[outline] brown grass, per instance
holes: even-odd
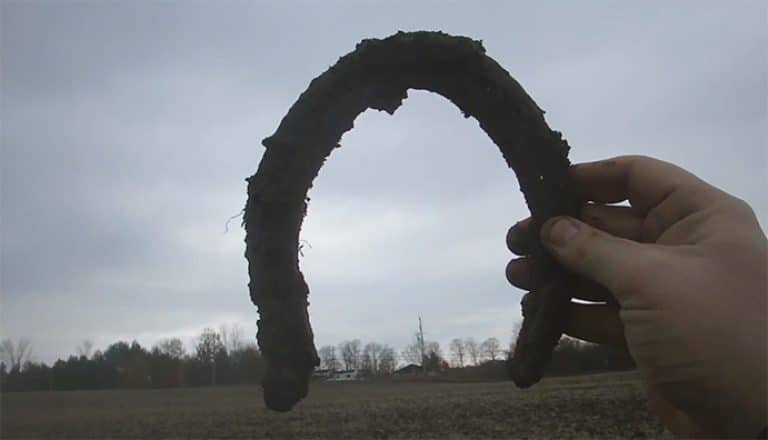
[[[531,390],[518,390],[511,382],[468,383],[412,382],[390,383],[314,383],[309,397],[289,413],[276,413],[264,409],[259,388],[248,386],[189,389],[87,391],[38,393],[6,393],[2,394],[1,431],[3,438],[30,437],[164,437],[375,438],[602,437],[658,437],[666,434],[649,411],[636,377],[631,373],[547,379]]]

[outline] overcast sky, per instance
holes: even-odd
[[[238,323],[252,341],[258,313],[249,298],[241,219],[224,224],[246,204],[245,178],[255,171],[263,151],[259,141],[273,133],[285,112],[313,79],[364,38],[387,36],[399,30],[439,30],[483,40],[489,54],[505,67],[546,111],[549,124],[568,138],[575,163],[625,154],[644,154],[672,161],[751,203],[765,229],[768,213],[766,170],[766,7],[764,1],[618,2],[494,2],[332,1],[207,2],[171,1],[2,1],[1,253],[2,337],[32,339],[35,359],[47,361],[73,353],[80,340],[93,339],[99,349],[120,338],[150,345],[160,338],[177,335],[188,343],[203,327]],[[498,338],[506,344],[517,320],[522,292],[507,285],[503,268],[510,257],[503,242],[507,227],[528,213],[513,174],[473,119],[467,120],[443,97],[412,91],[409,98],[393,117],[373,110],[362,115],[323,168],[315,184],[301,238],[309,241],[300,264],[310,285],[310,313],[318,346],[355,338],[402,347],[411,341],[421,314],[427,339],[440,341],[445,352],[452,337]]]

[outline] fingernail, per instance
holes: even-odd
[[[549,233],[549,242],[555,246],[562,247],[568,244],[578,233],[580,228],[579,224],[567,218],[563,218],[556,221],[551,227]]]
[[[519,259],[511,260],[508,264],[506,268],[506,274],[509,281],[520,279],[523,274],[523,267]]]
[[[520,221],[510,228],[507,238],[508,246],[511,251],[516,252],[520,251],[525,249],[525,239],[524,232],[520,226]]]

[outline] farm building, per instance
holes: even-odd
[[[394,371],[392,374],[397,377],[414,376],[422,374],[422,367],[418,365],[414,364],[410,364],[399,369]]]
[[[312,377],[315,379],[327,380],[328,379],[334,374],[334,371],[329,369],[317,369],[313,371]]]
[[[353,369],[351,370],[343,370],[334,372],[329,376],[327,380],[332,381],[347,381],[362,380],[363,378],[362,374],[360,370]]]

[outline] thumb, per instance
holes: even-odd
[[[646,247],[639,243],[617,237],[596,229],[571,217],[555,217],[545,222],[541,229],[540,236],[542,243],[562,265],[571,271],[607,287],[620,303],[628,288],[627,281],[631,282],[632,274],[637,272],[637,268],[647,267],[642,263],[647,261],[649,256]]]

